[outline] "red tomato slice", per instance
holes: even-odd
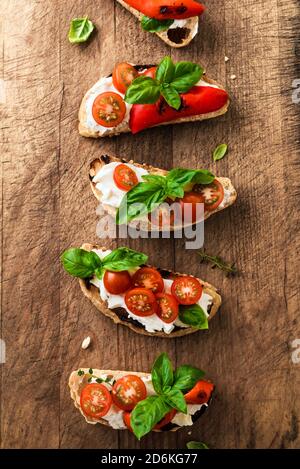
[[[222,202],[224,198],[224,189],[222,185],[219,181],[215,179],[211,184],[205,185],[198,185],[194,186],[194,190],[202,195],[205,201],[205,211],[214,211]]]
[[[198,381],[192,390],[185,394],[185,399],[188,404],[200,404],[207,403],[209,400],[211,396],[214,389],[214,384],[211,383],[206,381]]]
[[[133,430],[131,426],[131,412],[124,412],[123,415],[123,419],[125,426],[126,424],[127,429],[131,431],[132,433],[133,431]]]
[[[138,77],[139,75],[136,69],[131,65],[125,62],[116,65],[113,72],[113,84],[116,89],[121,93],[125,94],[128,88],[134,79]]]
[[[106,271],[103,278],[104,285],[107,291],[112,294],[117,295],[124,293],[131,287],[132,283],[130,274],[126,271],[114,272],[110,271]]]
[[[156,73],[157,67],[151,67],[149,68],[145,71],[142,73],[142,75],[150,77],[154,79],[156,75]]]
[[[160,319],[166,323],[171,323],[177,319],[179,312],[179,308],[178,303],[175,298],[171,295],[166,293],[158,293],[156,296],[158,307],[157,315],[158,315]]]
[[[127,411],[132,410],[139,401],[144,400],[147,396],[147,392],[146,387],[144,383],[141,378],[135,375],[127,375],[117,380],[112,389],[112,399],[115,405],[121,409]]]
[[[211,113],[220,109],[228,102],[228,93],[224,90],[207,86],[194,86],[189,92],[182,95],[182,106],[178,111],[172,108],[162,99],[154,104],[134,104],[131,109],[130,116],[130,128],[133,134],[135,134],[147,128],[167,122],[171,122],[180,118],[185,117]]]
[[[124,191],[128,191],[138,184],[138,178],[134,170],[127,165],[125,164],[119,164],[115,169],[113,175],[114,181],[118,188]]]
[[[145,288],[135,288],[128,291],[125,296],[125,302],[128,309],[134,314],[141,317],[151,316],[157,312],[158,305],[155,297],[153,292]]]
[[[200,211],[198,204],[204,204],[205,200],[203,196],[199,193],[193,191],[191,192],[187,192],[182,199],[179,199],[182,209],[182,218],[185,223],[194,223],[201,220],[201,216],[196,212]]]
[[[149,267],[142,267],[135,273],[132,279],[132,282],[135,287],[142,287],[146,289],[152,290],[154,293],[158,293],[164,291],[164,284],[163,279],[160,273],[156,269]]]
[[[80,404],[81,408],[85,415],[96,419],[105,416],[108,412],[112,404],[112,398],[110,393],[108,389],[102,384],[93,383],[91,384],[87,384],[83,389],[81,393],[80,400]]]
[[[125,116],[126,112],[126,105],[123,99],[119,94],[112,92],[106,92],[97,96],[93,104],[92,110],[92,114],[95,121],[100,125],[109,128],[115,127],[120,124],[123,120]]]
[[[170,423],[176,414],[177,413],[176,409],[172,409],[171,411],[166,414],[164,418],[155,425],[154,429],[158,430],[162,428],[169,423]]]
[[[198,302],[202,294],[202,286],[199,281],[195,278],[191,276],[184,276],[180,277],[177,277],[172,284],[171,291],[174,297],[175,297],[179,304],[186,305],[190,305],[194,304]]]
[[[199,3],[193,0],[129,0],[125,0],[126,3],[135,9],[139,11],[145,15],[159,20],[170,19],[184,19],[196,16],[200,16],[206,8]]]

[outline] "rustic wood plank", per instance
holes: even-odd
[[[7,362],[2,367],[2,403],[1,407],[2,447],[58,447],[59,438],[59,313],[58,264],[56,260],[58,256],[58,171],[57,164],[59,112],[60,105],[59,86],[59,44],[57,39],[59,31],[54,1],[38,2],[34,0],[22,3],[22,16],[18,12],[20,5],[14,2],[4,0],[1,4],[4,37],[3,52],[3,77],[5,82],[6,102],[1,106],[2,116],[2,136],[5,150],[2,160],[3,179],[2,310],[2,333],[7,345]],[[53,45],[49,51],[49,38]]]

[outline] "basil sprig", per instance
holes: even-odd
[[[198,329],[200,330],[208,329],[209,327],[208,323],[208,319],[203,310],[198,304],[194,304],[196,305],[185,306],[181,305],[179,309],[179,318],[183,323]]]
[[[87,18],[89,17],[85,17],[83,18],[77,18],[72,20],[71,22],[70,29],[68,35],[69,41],[72,43],[82,43],[86,41],[87,41],[94,29],[94,24]]]
[[[170,171],[166,177],[155,175],[146,175],[142,176],[144,181],[139,183],[124,195],[116,215],[116,224],[125,224],[136,218],[151,212],[168,198],[184,198],[184,187],[189,183],[202,184],[210,184],[216,178],[213,174],[207,170],[193,170],[178,168]]]
[[[148,261],[148,256],[140,252],[135,251],[125,247],[120,248],[116,249],[102,259],[94,252],[76,248],[72,248],[65,251],[61,256],[61,260],[65,269],[70,275],[84,279],[85,278],[90,278],[95,275],[101,280],[105,270],[115,271],[116,272],[130,269],[144,264]]]
[[[158,20],[154,18],[150,18],[150,17],[144,15],[141,20],[141,25],[143,30],[153,33],[157,32],[161,32],[169,29],[169,28],[174,22],[175,21],[171,19],[163,20]]]
[[[157,68],[155,78],[141,76],[135,79],[126,91],[125,98],[125,102],[132,104],[153,104],[157,102],[161,95],[170,106],[179,111],[181,104],[181,99],[180,95],[189,91],[192,87],[198,83],[203,74],[203,68],[198,65],[191,62],[179,62],[174,64],[170,56],[166,56],[160,63]]]
[[[134,434],[140,439],[152,430],[157,423],[160,422],[171,409],[175,409],[180,412],[187,413],[187,406],[183,393],[188,391],[193,388],[198,381],[203,378],[205,373],[201,370],[187,365],[180,366],[174,373],[170,359],[166,353],[162,353],[156,360],[153,366],[151,375],[153,386],[157,395],[148,397],[136,405],[131,414],[131,424]]]

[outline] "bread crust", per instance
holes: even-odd
[[[177,43],[171,40],[168,36],[168,30],[160,32],[154,33],[161,39],[169,46],[175,48],[180,48],[185,47],[190,44],[194,37],[193,32],[196,28],[198,34],[199,18],[197,17],[193,17],[188,19],[186,24],[186,28],[190,30],[188,36],[184,39],[183,39],[181,43]],[[122,0],[117,0],[121,5],[131,13],[140,21],[142,20],[143,14],[137,10],[132,7]]]
[[[199,331],[198,329],[190,327],[172,331],[169,335],[162,331],[151,332],[146,331],[143,326],[139,327],[134,324],[121,320],[113,309],[108,309],[107,302],[102,300],[99,293],[99,289],[84,279],[79,279],[80,286],[83,293],[94,305],[101,313],[113,320],[114,324],[120,324],[129,328],[133,331],[139,334],[154,337],[158,337],[171,339],[185,336]],[[221,305],[222,301],[221,297],[214,286],[198,278],[197,278],[203,287],[203,292],[211,296],[213,299],[211,310],[208,319],[209,321],[215,316]],[[91,251],[94,249],[105,250],[106,248],[86,243],[81,246],[81,248],[87,251]],[[175,275],[185,276],[188,274],[183,274],[176,272],[171,272]]]
[[[166,176],[167,171],[150,165],[137,163],[132,160],[128,161],[125,159],[121,159],[115,156],[106,154],[101,157],[94,160],[90,163],[90,169],[89,173],[91,189],[97,199],[101,204],[102,194],[96,187],[96,183],[93,183],[92,179],[102,167],[106,165],[108,160],[110,162],[129,163],[139,168],[142,168],[148,171],[152,174],[157,175]],[[232,205],[236,201],[237,193],[229,178],[221,177],[215,178],[222,184],[224,188],[230,191],[230,196],[226,202],[226,204],[220,208],[219,207],[215,210],[210,212],[205,212],[204,219],[206,220],[214,214]],[[163,231],[154,225],[147,218],[141,221],[140,228],[144,231],[150,231],[154,229],[157,231]],[[117,209],[108,205],[102,204],[104,210],[115,219]],[[176,227],[172,228],[169,230],[176,230]],[[182,229],[179,226],[177,229]]]
[[[85,125],[86,119],[86,102],[89,96],[90,89],[85,95],[81,103],[78,116],[79,120],[79,125],[78,127],[80,135],[85,137],[96,138],[100,138],[111,137],[119,135],[123,133],[127,133],[131,132],[130,128],[125,126],[121,130],[117,130],[113,128],[109,129],[109,133],[105,135],[101,135],[99,131],[92,130]],[[157,127],[163,125],[169,125],[185,123],[190,122],[194,122],[206,120],[220,116],[226,113],[228,109],[230,102],[229,96],[226,104],[220,109],[211,113],[201,114],[195,116],[191,116],[183,117],[177,119],[169,122],[165,122],[152,127]],[[210,78],[203,74],[202,79],[208,83],[218,86],[221,89],[225,89],[214,80]],[[149,67],[145,65],[145,69]]]

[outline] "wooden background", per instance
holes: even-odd
[[[299,141],[299,105],[292,104],[292,81],[300,77],[299,6],[296,0],[206,0],[207,11],[198,36],[186,50],[171,50],[155,36],[143,33],[136,20],[113,0],[43,0],[1,0],[0,50],[2,59],[0,72],[1,152],[1,312],[1,336],[7,347],[6,363],[1,366],[1,445],[6,448],[93,448],[184,448],[187,441],[196,439],[218,448],[299,448],[300,388],[300,367],[291,362],[291,341],[300,337],[299,304]],[[128,242],[130,246],[145,250],[154,264],[200,275],[220,288],[224,301],[221,313],[212,322],[209,334],[198,334],[173,341],[138,336],[103,317],[82,295],[77,282],[62,271],[58,256],[64,249],[87,241],[96,242],[96,202],[89,188],[87,175],[90,161],[105,151],[161,166],[207,167],[219,174],[231,177],[239,193],[238,204],[206,223],[206,250],[237,262],[241,274],[230,280],[220,272],[199,264],[196,252],[186,252],[182,241],[165,240]],[[207,66],[210,75],[226,85],[232,97],[232,107],[227,115],[213,121],[151,130],[134,137],[130,135],[98,141],[79,137],[77,130],[77,113],[82,96],[100,75],[110,72],[115,62],[124,60],[140,63],[157,62],[168,53],[174,58],[200,61]],[[70,400],[67,384],[69,372],[82,366],[148,371],[158,352],[166,351],[178,365],[189,361],[203,368],[217,386],[217,396],[206,415],[192,429],[186,428],[176,434],[151,434],[138,443],[132,434],[87,425]],[[97,24],[97,32],[88,44],[80,46],[68,44],[67,35],[70,19],[87,14]],[[216,145],[226,141],[231,149],[228,156],[216,165],[212,161],[211,154]],[[81,341],[90,334],[93,345],[85,351],[81,350]],[[225,65],[225,54],[231,60]]]

